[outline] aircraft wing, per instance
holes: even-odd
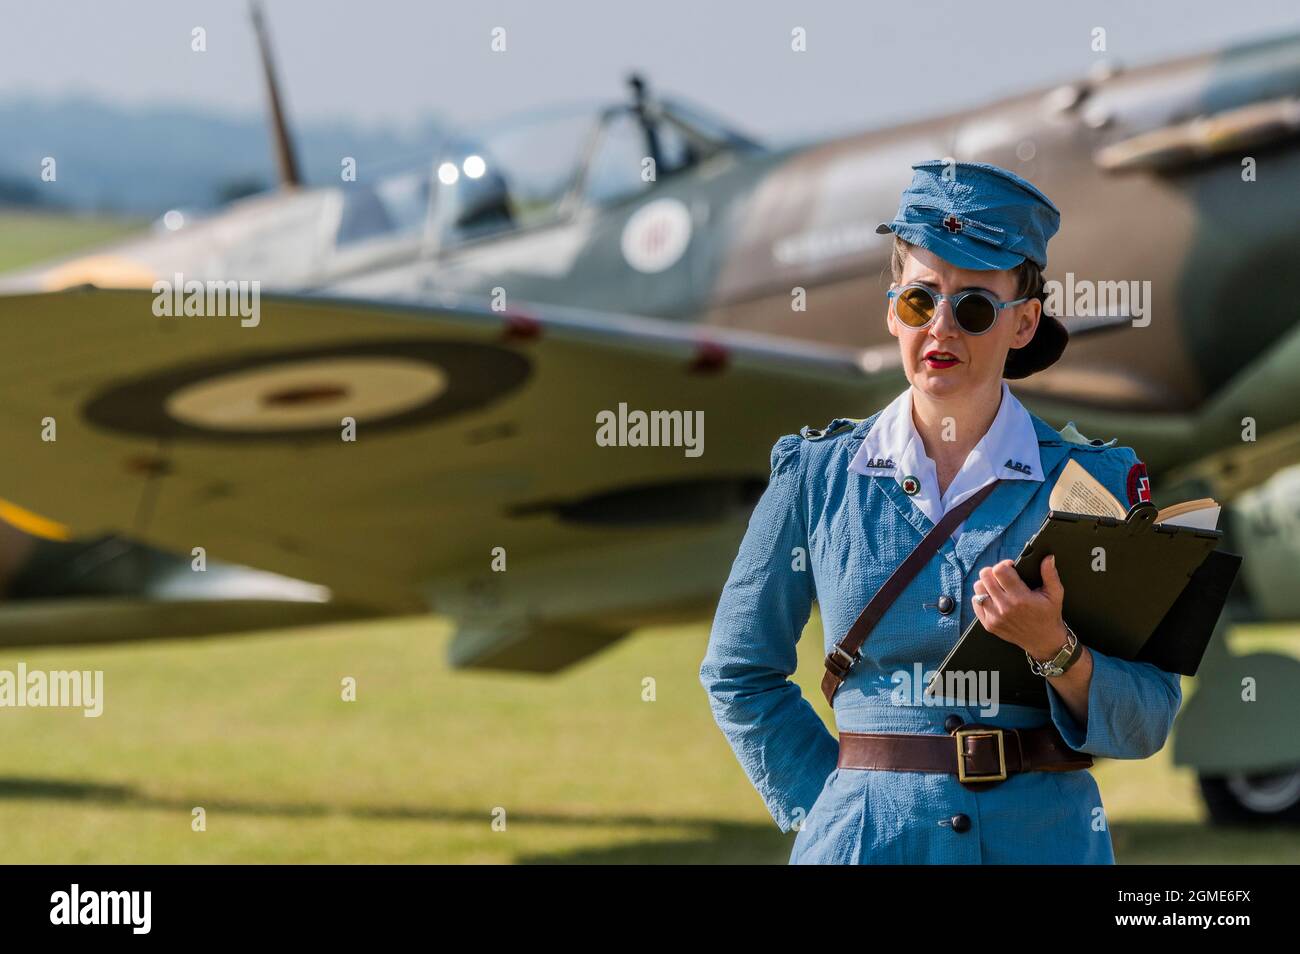
[[[770,447],[779,435],[878,406],[906,385],[894,348],[855,353],[680,322],[542,307],[500,313],[447,299],[424,303],[261,295],[256,316],[159,316],[153,292],[82,287],[54,293],[0,297],[0,387],[6,412],[0,420],[0,497],[81,537],[111,531],[179,555],[201,546],[209,558],[327,587],[334,600],[377,614],[444,611],[461,623],[452,651],[456,664],[550,670],[582,657],[639,624],[709,612],[718,595],[754,501],[768,477]],[[637,412],[661,429],[670,446],[637,446]]]

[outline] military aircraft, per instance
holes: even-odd
[[[889,242],[874,226],[890,219],[913,162],[939,156],[992,162],[1030,177],[1063,209],[1048,278],[1059,282],[1072,344],[1054,368],[1016,385],[1017,395],[1039,416],[1142,449],[1158,502],[1210,494],[1225,502],[1229,547],[1246,555],[1232,619],[1300,620],[1300,336],[1293,308],[1271,279],[1300,267],[1300,37],[1290,36],[1128,71],[1114,69],[967,112],[811,143],[769,148],[681,100],[654,96],[638,77],[627,102],[551,111],[454,137],[422,168],[309,189],[300,181],[269,58],[266,62],[283,188],[155,233],[5,277],[0,286],[0,390],[6,407],[0,442],[15,463],[0,473],[1,517],[39,543],[0,613],[0,645],[126,639],[245,630],[321,620],[435,612],[456,620],[450,660],[458,666],[553,673],[648,624],[706,618],[713,609],[779,435],[880,407],[907,384],[883,320]],[[1215,819],[1300,819],[1300,740],[1287,731],[1300,711],[1300,663],[1282,654],[1231,655],[1220,638],[1180,719],[1174,760],[1196,766]],[[184,303],[245,286],[257,282],[257,316],[186,314]],[[1258,681],[1258,703],[1239,704],[1243,676]],[[1102,306],[1072,289],[1114,285]],[[192,572],[210,553],[218,574]]]

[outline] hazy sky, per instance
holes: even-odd
[[[1082,74],[1100,57],[1090,49],[1092,28],[1105,27],[1111,61],[1133,65],[1241,40],[1300,31],[1300,8],[1294,0],[1109,0],[1088,3],[1041,0],[822,2],[755,0],[465,0],[265,0],[291,120],[338,118],[403,123],[433,113],[464,124],[562,100],[623,96],[623,78],[631,67],[643,70],[656,88],[677,92],[735,121],[741,128],[775,140],[847,130],[936,113]],[[233,112],[262,111],[263,92],[244,0],[10,0],[0,30],[0,95],[93,93],[123,104],[181,103]],[[201,25],[207,32],[207,53],[191,52],[191,29]],[[808,52],[790,51],[793,27],[807,29]],[[490,31],[505,27],[507,52],[490,52]]]

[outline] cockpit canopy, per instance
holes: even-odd
[[[432,166],[381,177],[370,186],[359,180],[344,187],[344,204],[336,244],[343,245],[381,236],[420,235],[429,246],[446,247],[565,219],[584,207],[608,207],[632,199],[656,184],[722,155],[760,151],[760,145],[677,100],[638,100],[615,106],[573,105],[517,118],[447,140]]]

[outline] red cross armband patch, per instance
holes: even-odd
[[[1129,505],[1133,506],[1139,502],[1147,502],[1151,501],[1150,483],[1145,464],[1139,461],[1130,468],[1127,477],[1127,490]]]

